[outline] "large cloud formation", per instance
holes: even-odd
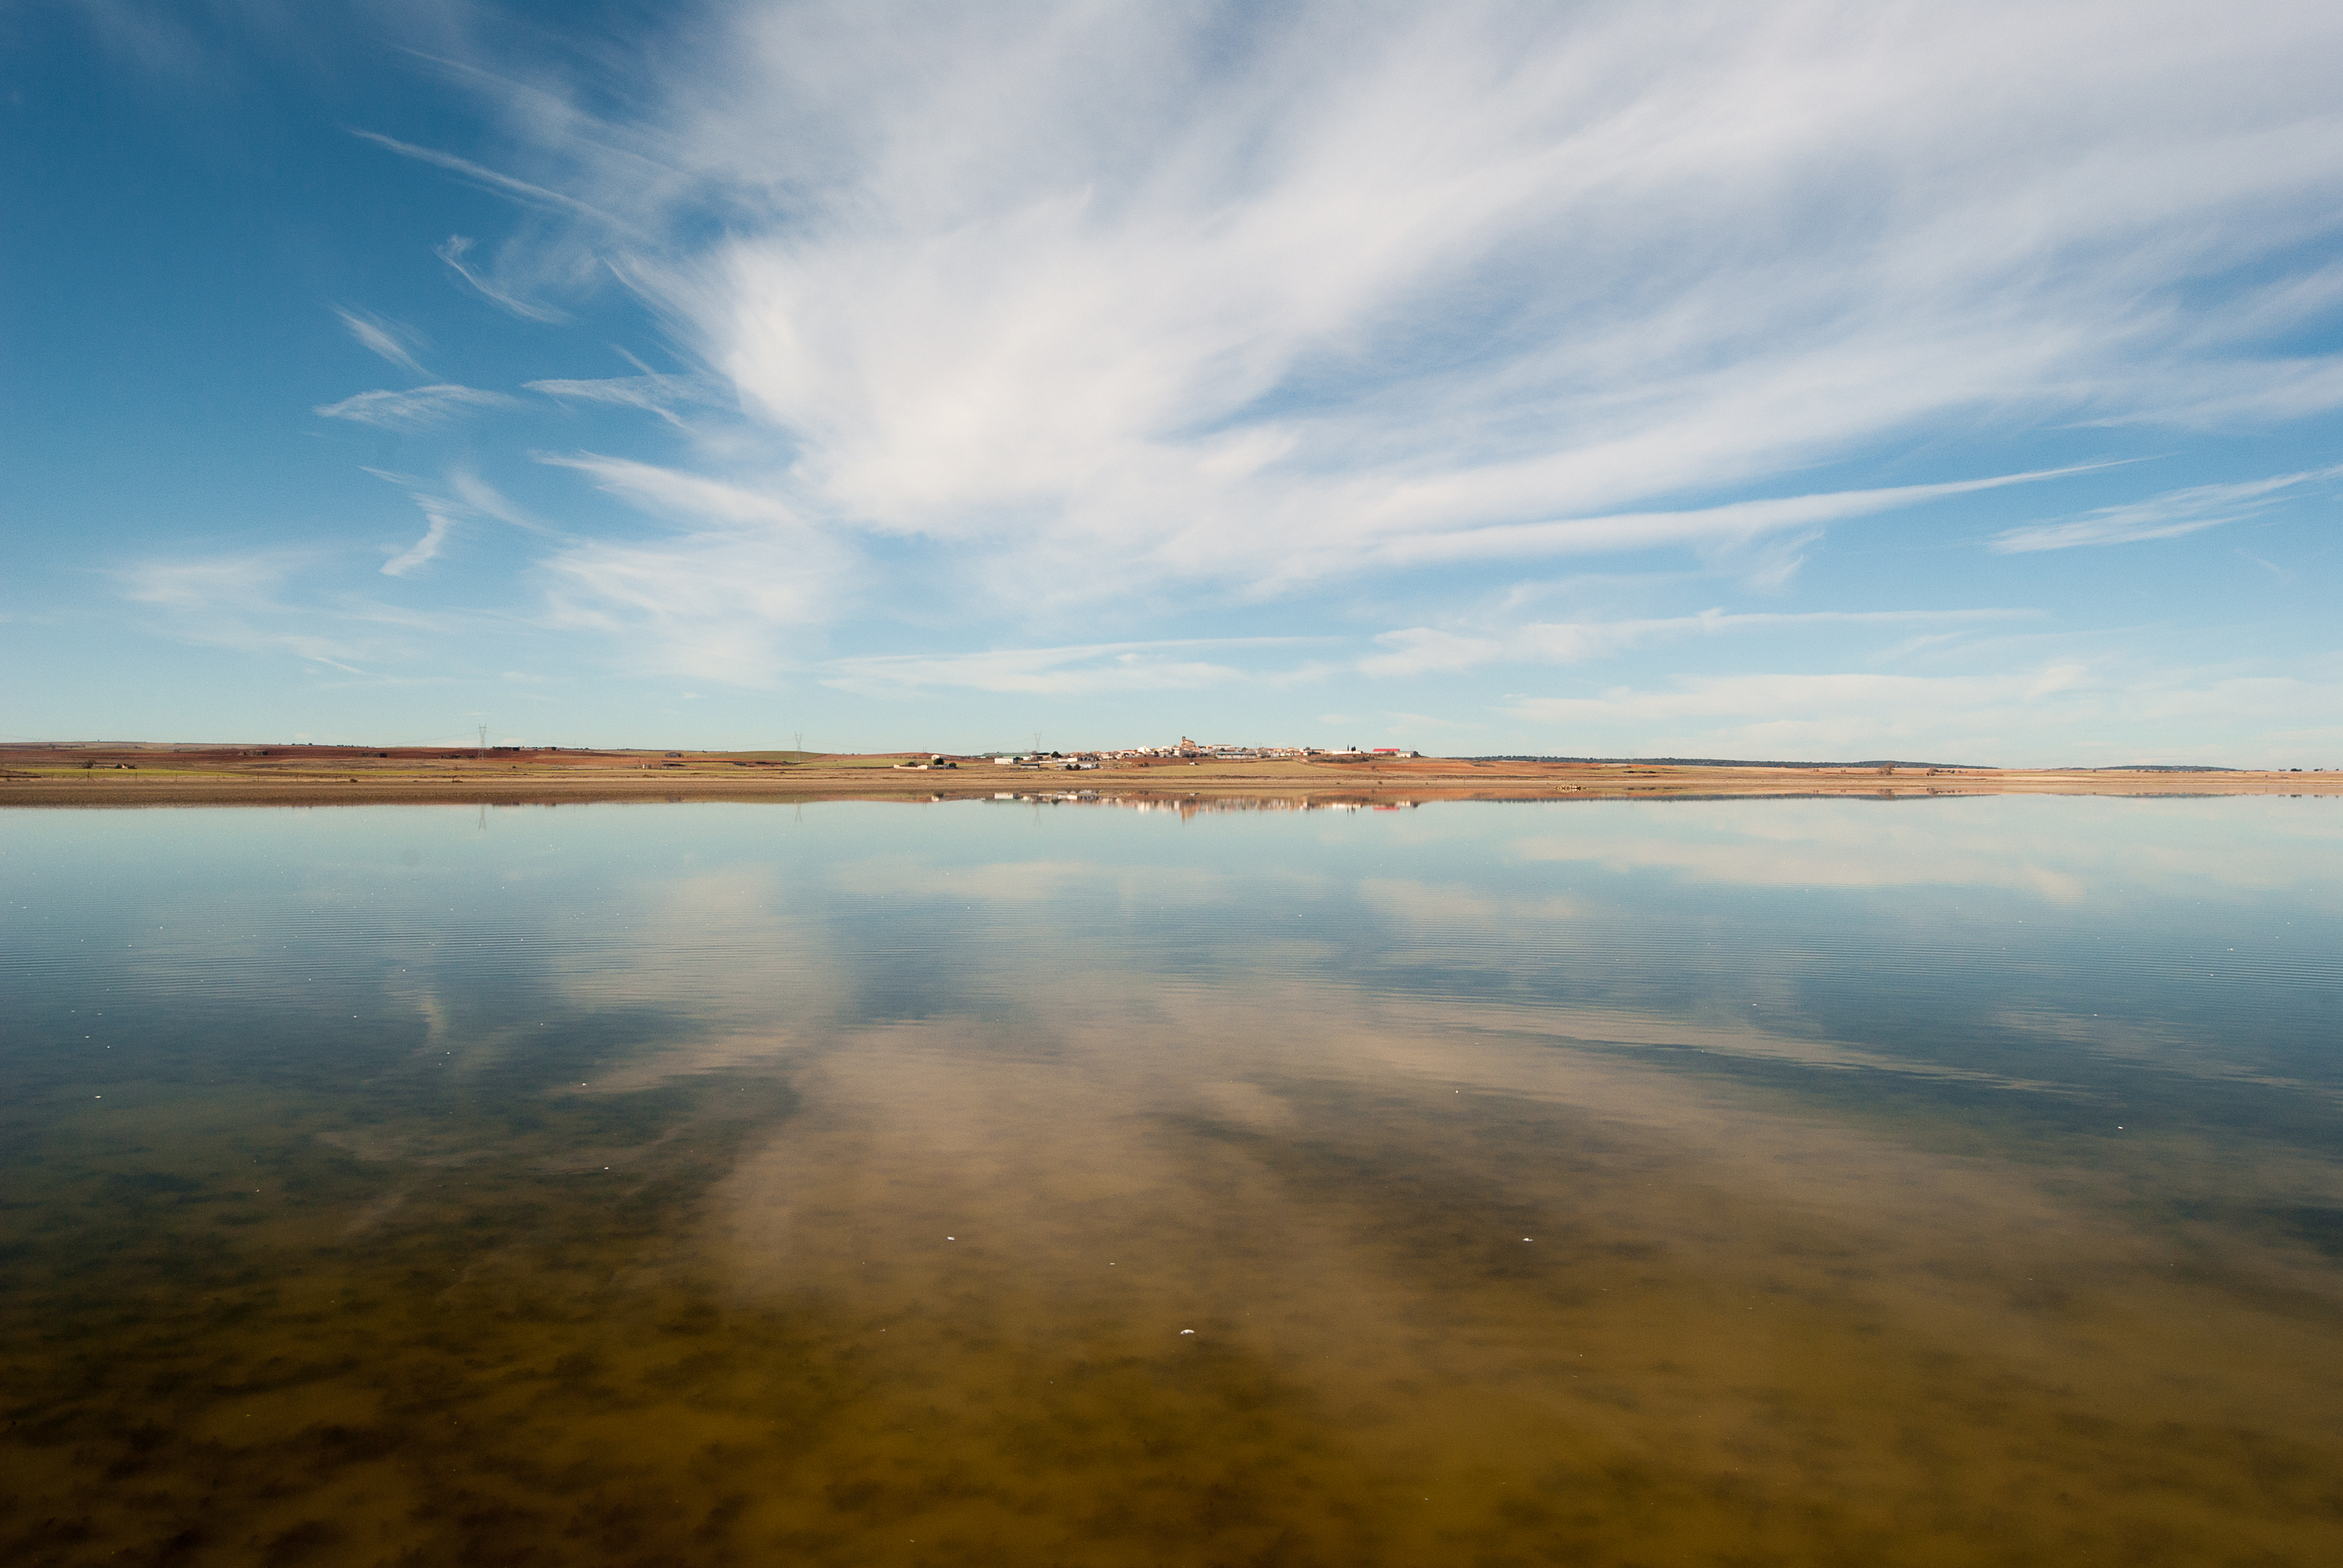
[[[518,191],[559,193],[496,266],[538,280],[581,275],[564,247],[590,252],[651,302],[766,439],[726,438],[710,469],[818,526],[954,547],[996,594],[1093,598],[1172,580],[1258,597],[1382,566],[1676,543],[1728,547],[1874,508],[1871,497],[1799,496],[1792,473],[1946,421],[2223,421],[2324,410],[2343,398],[2343,360],[2276,347],[2336,305],[2343,276],[2313,247],[2343,212],[2343,122],[2326,67],[2343,45],[2343,15],[2324,7],[1927,5],[996,8],[857,5],[717,10],[640,67],[628,118],[588,115],[587,85],[548,77],[503,92]],[[1759,487],[1788,494],[1763,517],[1695,503]]]

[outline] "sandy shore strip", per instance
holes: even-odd
[[[1140,801],[1253,799],[1306,804],[1422,802],[1441,799],[1662,799],[1844,796],[1896,799],[2018,793],[2118,796],[2343,795],[2343,771],[2126,769],[1475,760],[1458,759],[1111,759],[1080,769],[1058,764],[1004,766],[983,757],[946,758],[950,766],[925,766],[931,753],[849,755],[758,752],[68,743],[0,746],[0,806],[110,807],[216,805],[559,804],[612,801],[872,799],[918,800],[1090,795]]]

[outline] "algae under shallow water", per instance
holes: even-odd
[[[706,806],[464,811],[10,813],[2,820],[11,1002],[0,1058],[0,1551],[10,1563],[1600,1563],[2333,1562],[2343,1544],[2343,1181],[2336,1135],[2343,819],[2328,802],[2002,801],[1493,808],[1178,821],[1101,809]]]

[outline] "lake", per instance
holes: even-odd
[[[2343,1559],[2343,813],[2335,799],[2008,798],[1151,810],[1032,801],[0,812],[0,1559],[29,1563],[2331,1563]]]

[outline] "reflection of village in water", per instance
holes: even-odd
[[[1412,810],[1418,805],[1413,801],[1335,801],[1298,796],[1220,798],[1126,795],[1089,790],[1000,791],[991,796],[991,800],[1031,804],[1102,806],[1142,812],[1173,812],[1184,818],[1205,813],[1332,811],[1339,812]]]

